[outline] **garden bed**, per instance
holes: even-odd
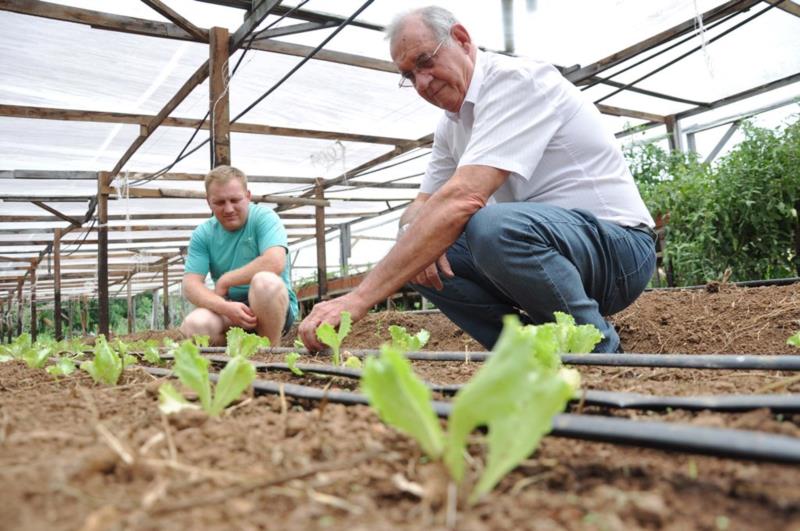
[[[59,380],[16,361],[0,365],[0,476],[3,487],[0,520],[7,529],[395,529],[444,528],[448,518],[459,529],[796,529],[800,527],[800,466],[716,458],[546,436],[539,450],[506,478],[479,505],[448,510],[435,485],[442,474],[421,457],[417,444],[382,424],[369,408],[256,395],[233,406],[217,420],[191,415],[166,421],[156,406],[159,380],[140,369],[127,369],[118,387],[97,387],[84,372]],[[800,327],[800,285],[777,287],[650,292],[615,319],[627,352],[703,354],[797,354],[784,341]],[[795,372],[579,366],[585,388],[662,395],[800,393]],[[581,413],[758,431],[800,438],[800,416],[760,410],[738,413],[689,412],[684,410],[650,411],[586,407]],[[381,313],[364,318],[345,341],[344,348],[375,348],[385,339],[388,324],[429,329],[432,339],[426,350],[473,351],[484,350],[438,314]],[[464,383],[481,366],[477,362],[414,362],[415,370],[428,381],[443,384]],[[259,378],[343,391],[358,390],[351,379],[260,372]],[[328,363],[323,357],[304,356],[299,363]],[[257,355],[258,361],[284,361],[281,355]],[[476,444],[471,453],[481,461],[481,447]],[[431,495],[416,491],[427,486]]]

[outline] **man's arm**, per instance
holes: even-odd
[[[249,284],[255,274],[262,271],[268,271],[280,276],[285,266],[286,258],[286,249],[281,246],[275,246],[267,249],[258,257],[241,267],[230,271],[222,275],[215,284],[215,293],[221,296],[225,295],[231,287],[241,285]]]
[[[408,230],[398,239],[397,243],[356,289],[343,297],[315,305],[313,311],[302,323],[299,331],[304,344],[313,351],[323,348],[315,336],[316,327],[323,322],[338,324],[341,311],[349,311],[355,320],[362,318],[371,306],[390,295],[440,257],[459,236],[472,215],[485,205],[490,197],[507,179],[509,172],[486,166],[471,165],[460,167],[449,181],[435,193],[420,201]]]
[[[233,325],[245,328],[254,328],[257,324],[257,318],[245,303],[227,300],[205,286],[204,281],[205,276],[194,273],[185,273],[182,282],[184,296],[193,304],[198,307],[207,309],[219,315],[227,317]]]

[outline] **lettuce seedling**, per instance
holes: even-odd
[[[300,354],[296,352],[291,352],[285,355],[285,362],[287,363],[288,367],[292,373],[298,376],[302,376],[304,375],[303,371],[296,367],[296,363],[300,356]]]
[[[349,355],[346,360],[344,364],[345,367],[353,369],[360,369],[364,366],[361,361],[357,356]]]
[[[380,357],[371,356],[366,359],[361,381],[361,387],[371,406],[376,409],[382,420],[417,440],[425,453],[433,459],[440,459],[444,451],[444,436],[436,414],[432,407],[430,389],[414,374],[410,363],[399,348],[393,344],[383,344]]]
[[[800,331],[788,338],[787,343],[788,344],[796,347],[800,347]]]
[[[408,333],[405,327],[401,327],[396,325],[390,325],[389,330],[392,344],[404,352],[417,351],[426,345],[430,337],[430,333],[424,329],[420,330],[417,334],[413,336]]]
[[[556,322],[537,326],[521,326],[515,315],[504,318],[504,329],[489,360],[455,396],[446,435],[441,444],[431,423],[431,416],[435,420],[428,390],[413,373],[411,366],[395,343],[382,347],[381,358],[368,358],[362,379],[362,387],[372,406],[376,408],[383,420],[415,438],[429,457],[435,459],[442,458],[452,478],[460,483],[464,476],[464,455],[469,436],[479,425],[488,427],[488,456],[483,472],[470,497],[470,504],[492,489],[501,478],[535,450],[540,440],[552,427],[552,417],[564,408],[579,386],[580,377],[576,370],[562,368],[559,354],[566,352],[589,352],[603,335],[590,325],[576,326],[572,317],[556,313]]]
[[[341,366],[341,361],[340,348],[343,341],[349,333],[351,329],[351,316],[350,312],[342,311],[338,331],[334,327],[328,323],[323,323],[317,328],[316,332],[317,338],[333,350],[332,361],[335,366]]]
[[[259,348],[267,348],[271,345],[269,338],[246,332],[242,329],[238,327],[233,327],[228,330],[226,337],[226,354],[231,357],[240,356],[245,358],[249,358],[255,354]]]
[[[183,341],[174,352],[175,359],[174,372],[183,385],[194,391],[197,395],[203,410],[211,416],[217,416],[251,384],[256,375],[255,369],[243,354],[234,354],[220,373],[213,394],[208,371],[209,361],[200,355],[198,346],[191,341]],[[170,383],[165,383],[159,388],[160,402],[160,409],[167,414],[192,406]],[[241,332],[247,336],[254,336],[256,338],[240,337],[238,332],[228,336],[229,347],[232,339],[239,342],[238,351],[252,355],[265,338]]]
[[[46,371],[50,374],[57,377],[60,376],[68,376],[77,370],[77,367],[73,358],[67,357],[62,357],[57,360],[55,364],[47,367]]]
[[[140,342],[138,346],[142,351],[142,356],[147,362],[157,366],[164,365],[164,360],[160,357],[159,345],[158,341],[154,339],[151,339]]]
[[[103,335],[99,335],[96,339],[94,350],[94,356],[92,360],[84,362],[80,365],[81,370],[87,371],[96,383],[104,383],[108,385],[116,385],[124,367],[135,361],[136,359],[124,352],[122,356],[111,348],[106,339]]]

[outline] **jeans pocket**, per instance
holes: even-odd
[[[615,292],[608,299],[603,312],[608,315],[618,312],[630,305],[645,289],[653,275],[655,268],[655,248],[652,238],[646,233],[640,231],[624,229],[627,235],[613,240],[614,251],[617,264],[617,272],[615,282]]]

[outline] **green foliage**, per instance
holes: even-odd
[[[78,370],[75,362],[72,358],[66,357],[61,357],[52,365],[47,367],[46,369],[48,373],[54,376],[67,376]]]
[[[200,355],[198,345],[191,341],[183,341],[174,351],[175,363],[173,371],[182,384],[196,393],[202,409],[212,416],[218,416],[229,404],[235,400],[250,386],[256,375],[255,369],[248,359],[261,346],[268,346],[269,341],[255,334],[249,334],[239,329],[232,329],[228,335],[228,352],[231,358],[221,372],[212,393],[212,388],[209,376],[209,361]],[[165,383],[159,388],[160,409],[167,414],[175,412],[187,407],[197,407],[190,404],[170,383]]]
[[[552,427],[552,417],[563,409],[579,386],[580,378],[576,371],[562,367],[559,354],[570,352],[590,352],[603,335],[591,325],[576,326],[571,316],[556,313],[556,323],[523,327],[515,316],[506,316],[503,331],[489,360],[455,397],[446,436],[442,432],[431,403],[431,392],[414,373],[400,346],[412,344],[407,333],[396,330],[393,343],[382,346],[380,358],[367,358],[361,384],[364,392],[383,420],[416,439],[430,458],[443,460],[452,478],[459,483],[464,477],[464,456],[469,436],[479,425],[488,427],[488,458],[482,474],[470,497],[471,503],[491,490],[501,478],[535,450],[540,440]]]
[[[391,325],[389,328],[392,344],[397,348],[403,351],[418,351],[427,343],[430,337],[430,333],[424,329],[420,330],[416,335],[412,336],[406,331],[405,327],[401,327],[396,325]]]
[[[436,415],[431,404],[431,392],[427,387],[414,373],[409,362],[397,346],[384,344],[381,348],[381,357],[367,357],[361,381],[361,387],[371,406],[376,409],[381,419],[400,431],[409,435],[417,441],[428,456],[438,460],[444,452],[444,436]]]
[[[656,219],[667,218],[664,257],[673,266],[677,285],[701,284],[720,277],[728,267],[732,270],[731,280],[770,279],[796,275],[800,265],[800,259],[795,252],[795,234],[799,230],[797,209],[800,204],[800,120],[787,126],[775,129],[760,129],[747,124],[743,128],[745,139],[713,166],[699,162],[694,156],[680,153],[667,154],[655,145],[637,146],[626,150],[626,157],[646,204]]]
[[[292,373],[298,376],[302,376],[304,375],[303,371],[296,367],[296,363],[300,356],[300,354],[296,352],[292,352],[285,355],[285,361],[289,368]]]
[[[800,331],[799,331],[787,339],[787,344],[797,347],[800,347]]]
[[[81,370],[87,371],[96,383],[103,383],[107,385],[116,385],[123,370],[123,359],[108,343],[103,335],[99,335],[96,339],[94,350],[94,356],[92,360],[84,362],[80,365]],[[124,352],[122,356],[127,356]]]
[[[364,366],[361,361],[358,357],[350,355],[352,356],[348,356],[343,366],[353,369],[360,369]]]
[[[246,332],[242,329],[238,327],[233,327],[228,330],[226,337],[226,354],[231,357],[240,356],[245,358],[249,358],[257,352],[259,348],[268,348],[270,344],[269,338]],[[208,342],[208,337],[204,336],[206,345]]]
[[[317,328],[316,333],[318,339],[332,349],[332,361],[335,366],[341,366],[341,361],[340,348],[343,341],[350,331],[351,327],[351,313],[342,311],[338,331],[328,323],[323,323]]]

